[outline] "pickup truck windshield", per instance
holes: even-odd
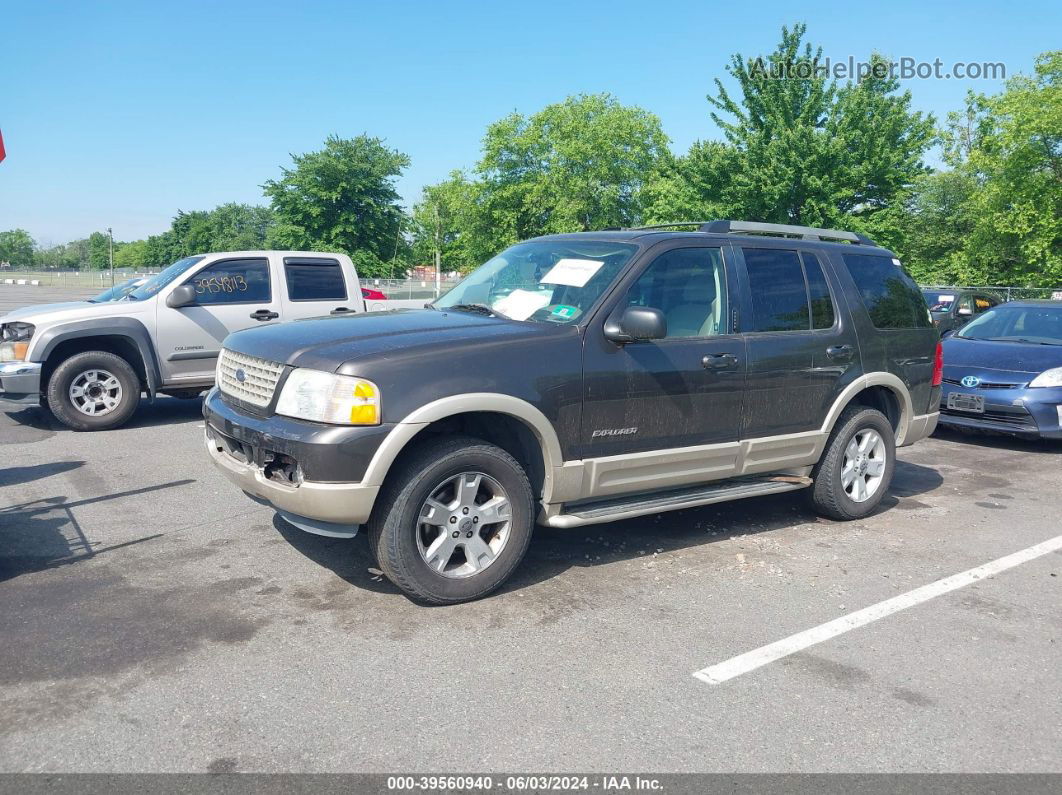
[[[591,307],[612,282],[637,250],[633,245],[608,241],[543,240],[520,243],[505,250],[475,270],[432,305],[438,309],[488,312],[515,320],[562,324],[574,323]]]
[[[142,300],[152,297],[168,284],[172,282],[186,271],[204,258],[203,256],[191,256],[179,260],[169,266],[136,289],[129,293],[127,297],[132,300]]]

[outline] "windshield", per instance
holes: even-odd
[[[559,324],[574,324],[599,298],[634,254],[636,247],[630,244],[587,240],[541,240],[517,244],[507,249],[478,268],[432,305],[438,309],[486,310],[510,319]]]
[[[89,300],[94,303],[107,302],[117,300],[123,297],[133,290],[137,284],[144,280],[141,276],[127,280],[116,285],[102,292]]]
[[[191,267],[202,260],[204,256],[192,256],[181,259],[172,264],[159,273],[149,279],[127,295],[131,300],[141,300],[149,298],[155,295],[164,287],[176,279]]]
[[[923,290],[923,296],[931,312],[949,312],[956,298],[955,293],[949,293],[932,290]]]
[[[1062,345],[1062,302],[1057,306],[1025,306],[1003,305],[987,311],[966,325],[956,336],[968,339],[1016,342],[1026,342],[1056,345]]]

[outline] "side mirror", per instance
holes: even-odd
[[[168,296],[166,300],[166,305],[171,308],[179,308],[188,306],[196,303],[196,295],[194,287],[188,284],[184,284],[175,288]]]
[[[662,311],[653,307],[628,306],[617,319],[613,316],[604,324],[603,333],[606,338],[618,344],[623,344],[628,342],[661,339],[667,337],[667,321]]]
[[[956,314],[961,317],[969,317],[973,315],[973,310],[968,307],[959,307]]]

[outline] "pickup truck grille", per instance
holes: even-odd
[[[218,360],[217,381],[221,392],[239,400],[261,408],[268,406],[272,400],[277,383],[283,370],[283,364],[250,356],[223,348]],[[238,375],[241,371],[243,375],[242,381]]]

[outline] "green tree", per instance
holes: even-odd
[[[138,268],[159,265],[148,260],[148,245],[146,239],[116,244],[114,259],[115,267],[126,268]]]
[[[108,235],[102,232],[94,232],[87,238],[88,258],[88,267],[95,269],[105,269],[109,268],[110,262],[110,240]]]
[[[641,108],[625,106],[609,94],[573,96],[528,117],[515,113],[489,126],[483,144],[483,158],[475,169],[485,188],[478,202],[498,237],[496,246],[537,235],[629,225],[641,220],[641,188],[668,151],[668,140],[657,117]]]
[[[783,27],[781,43],[768,57],[745,59],[740,53],[733,55],[726,71],[737,81],[738,93],[734,95],[716,78],[717,95],[708,97],[712,118],[723,133],[724,142],[695,144],[688,155],[676,161],[675,168],[657,177],[649,191],[654,199],[647,214],[654,220],[664,221],[720,215],[760,221],[814,225],[864,227],[872,223],[872,216],[890,206],[916,178],[927,172],[921,158],[935,139],[933,118],[911,110],[910,92],[897,94],[898,81],[888,78],[887,61],[876,55],[871,60],[876,66],[865,80],[841,85],[822,74],[822,50],[804,42],[805,25],[797,25],[791,30]]]
[[[32,265],[34,261],[34,252],[36,245],[33,239],[25,229],[17,228],[0,233],[0,262],[18,266],[25,266]]]
[[[409,164],[409,156],[385,146],[381,139],[361,135],[352,139],[329,136],[322,150],[293,156],[293,168],[283,168],[280,180],[269,180],[262,186],[266,196],[270,198],[276,222],[269,235],[270,244],[280,248],[337,250],[355,256],[367,276],[387,271],[384,263],[394,259],[403,242],[402,233],[405,217],[395,186],[395,180]]]
[[[978,117],[979,134],[970,149],[967,161],[961,165],[980,186],[970,200],[974,226],[965,248],[966,257],[995,282],[1033,286],[1056,286],[1062,283],[1062,49],[1041,54],[1036,60],[1034,76],[1019,75],[1008,81],[1005,91],[991,98],[974,97],[968,112]]]
[[[466,271],[486,260],[496,252],[496,245],[490,238],[490,231],[486,226],[486,217],[480,210],[478,199],[482,194],[484,187],[482,183],[470,181],[464,173],[455,170],[444,182],[424,187],[420,201],[414,205],[412,224],[413,235],[412,256],[417,263],[434,263],[437,252],[441,271]]]

